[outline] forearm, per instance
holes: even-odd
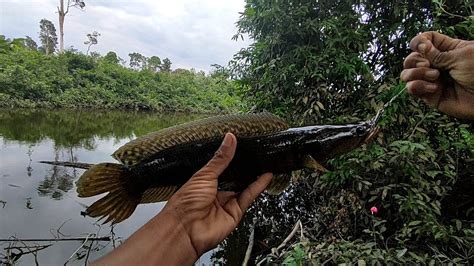
[[[105,256],[92,264],[95,265],[191,265],[199,258],[195,250],[188,235],[185,231],[181,224],[172,213],[165,209],[156,216],[131,236],[120,246]]]

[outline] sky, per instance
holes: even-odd
[[[84,0],[86,6],[83,11],[76,8],[71,8],[65,19],[65,48],[72,46],[76,49],[85,53],[87,47],[84,43],[87,39],[86,34],[96,31],[101,34],[98,40],[98,45],[91,47],[91,51],[95,51],[104,55],[110,50],[114,51],[122,58],[128,60],[130,52],[138,52],[148,57],[155,55],[163,59],[167,57],[171,60],[173,69],[184,68],[208,71],[212,69],[211,64],[226,65],[235,53],[250,43],[248,39],[235,41],[230,39],[237,31],[235,24],[244,8],[244,0]],[[0,0],[0,35],[4,35],[8,38],[18,38],[28,35],[38,42],[39,21],[44,18],[54,22],[59,37],[58,15],[56,11],[59,0]]]

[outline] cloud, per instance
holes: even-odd
[[[86,4],[85,11],[73,8],[67,16],[65,24],[65,47],[73,46],[81,51],[86,52],[86,47],[83,43],[86,39],[86,34],[95,31],[101,33],[98,44],[90,49],[104,54],[111,50],[117,52],[123,59],[129,59],[128,54],[132,52],[139,52],[146,56],[156,55],[162,58],[169,57],[173,63],[172,68],[195,68],[199,70],[209,70],[214,63],[225,65],[238,50],[248,45],[249,41],[234,41],[230,39],[236,32],[235,23],[238,19],[238,12],[242,12],[244,7],[244,0],[178,0],[174,1],[162,0],[114,1],[98,0],[92,1],[85,0]],[[58,0],[26,1],[0,0],[0,33],[11,38],[28,35],[38,40],[39,22],[42,18],[50,19],[58,27],[56,8]]]

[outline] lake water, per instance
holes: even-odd
[[[0,110],[0,239],[40,239],[103,236],[112,236],[112,227],[97,222],[95,218],[81,216],[80,212],[100,197],[86,198],[77,198],[75,183],[84,170],[81,170],[37,163],[42,160],[85,162],[94,163],[106,161],[114,161],[110,155],[120,146],[141,135],[180,123],[199,118],[195,115],[162,115],[149,113],[108,111],[42,111],[16,110]],[[115,241],[93,241],[89,252],[90,240],[83,246],[81,241],[55,242],[0,242],[0,261],[5,261],[8,252],[14,253],[27,252],[48,244],[52,245],[37,252],[37,259],[40,265],[61,265],[68,261],[68,265],[84,264],[86,257],[90,261],[103,255],[112,249],[160,211],[164,203],[139,205],[132,216],[113,228]],[[31,254],[25,254],[18,259],[19,265],[34,265],[35,257]],[[200,263],[210,262],[210,253],[201,258]],[[11,247],[24,247],[18,249]]]

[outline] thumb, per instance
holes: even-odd
[[[425,40],[419,43],[418,48],[419,52],[427,59],[428,59],[432,67],[434,68],[446,70],[452,69],[458,55],[457,50],[440,51],[430,40]]]
[[[237,141],[235,136],[231,133],[227,133],[224,138],[224,140],[212,159],[202,168],[193,176],[200,176],[200,177],[204,176],[213,178],[217,179],[227,167],[229,165],[235,154]]]

